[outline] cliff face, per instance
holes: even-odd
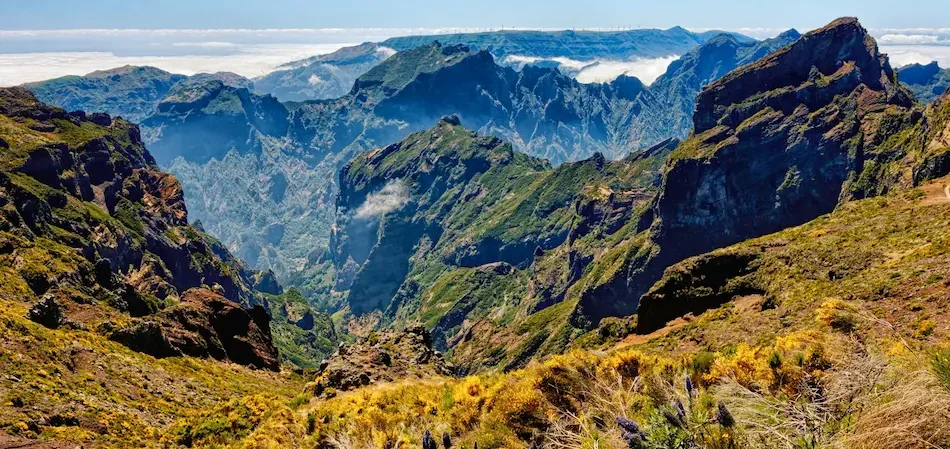
[[[26,89],[0,89],[0,135],[4,147],[0,163],[0,231],[4,248],[0,268],[5,272],[3,284],[5,299],[37,302],[31,315],[50,327],[94,328],[140,350],[162,356],[184,353],[210,356],[275,368],[276,352],[270,338],[267,313],[263,308],[248,310],[241,307],[258,304],[259,294],[252,289],[252,273],[215,241],[188,225],[181,187],[172,176],[159,171],[152,156],[145,150],[137,126],[104,114],[71,113],[40,103]],[[199,333],[203,342],[227,345],[232,338],[247,340],[250,345],[216,352],[196,353],[181,349],[164,336],[184,328]],[[167,321],[160,317],[181,301],[208,310],[203,320],[182,319]],[[230,326],[243,320],[254,321],[256,330]],[[185,291],[207,292],[183,298]]]
[[[663,191],[657,203],[659,241],[677,242],[675,252],[696,254],[807,221],[836,207],[847,183],[863,169],[865,153],[882,114],[891,110],[909,110],[913,105],[911,97],[896,81],[893,71],[864,29],[854,20],[844,19],[811,33],[793,45],[724,77],[704,90],[697,99],[694,134],[673,154]],[[682,244],[701,231],[708,237],[694,243]]]
[[[620,277],[599,292],[586,296],[582,307],[596,315],[600,303],[636,305],[641,331],[653,330],[682,312],[677,306],[649,298],[638,300],[671,263],[724,246],[797,225],[833,210],[841,202],[886,191],[890,179],[876,168],[883,161],[898,157],[901,152],[881,137],[909,126],[916,114],[911,94],[897,82],[893,71],[873,40],[855,19],[845,18],[810,33],[792,45],[729,74],[706,88],[697,100],[694,134],[671,154],[661,192],[653,207],[654,220],[643,252],[649,256],[632,262]]]

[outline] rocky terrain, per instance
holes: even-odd
[[[403,331],[372,333],[356,342],[348,345],[341,344],[338,350],[320,365],[316,380],[307,387],[315,394],[331,397],[338,393],[374,384],[406,380],[425,381],[452,375],[452,367],[443,360],[442,354],[432,349],[432,341],[429,333],[423,326],[416,326]]]

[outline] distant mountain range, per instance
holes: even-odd
[[[611,32],[579,31],[507,31],[413,36],[392,38],[380,43],[368,43],[343,49],[328,55],[317,56],[289,63],[272,73],[254,80],[257,93],[274,95],[283,101],[297,101],[338,98],[347,93],[355,80],[394,53],[438,42],[445,46],[464,45],[476,50],[487,50],[501,64],[519,69],[529,65],[559,68],[563,73],[574,75],[586,66],[592,66],[604,61],[626,62],[638,58],[657,58],[681,55],[723,33],[712,31],[695,34],[678,26],[667,30],[646,29]],[[742,43],[750,43],[755,40],[734,32],[729,34]]]
[[[425,130],[445,115],[457,115],[465,127],[510,141],[515,149],[557,163],[587,159],[597,151],[612,160],[670,138],[685,138],[690,130],[695,96],[704,86],[742,64],[749,63],[797,39],[799,33],[791,31],[771,40],[753,42],[721,34],[687,53],[649,88],[634,78],[621,77],[608,84],[582,84],[552,68],[529,66],[520,71],[496,63],[491,54],[462,45],[431,44],[397,53],[358,78],[345,96],[334,100],[282,104],[272,97],[254,94],[242,78],[217,74],[178,78],[150,69],[166,94],[145,96],[128,111],[112,109],[112,92],[142,90],[151,84],[145,76],[110,76],[72,77],[29,86],[43,100],[75,99],[68,107],[146,115],[142,119],[143,137],[159,164],[181,179],[191,214],[252,267],[271,268],[287,283],[304,287],[308,294],[328,296],[332,281],[313,274],[328,262],[322,257],[328,241],[335,199],[334,171],[356,154],[400,140],[412,132]]]
[[[950,88],[950,70],[940,68],[936,61],[925,65],[917,64],[913,64],[901,67],[898,71],[899,80],[909,87],[920,101],[926,104],[933,102]]]

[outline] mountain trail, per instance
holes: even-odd
[[[950,202],[950,176],[948,176],[934,181],[921,187],[925,195],[923,199],[923,204],[928,205],[945,204]]]

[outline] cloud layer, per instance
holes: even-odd
[[[16,85],[28,82],[39,81],[67,75],[84,75],[94,71],[129,65],[145,65],[157,67],[170,72],[191,75],[196,73],[226,71],[249,77],[255,77],[271,72],[279,65],[295,59],[332,52],[349,44],[323,44],[313,45],[291,44],[259,45],[238,46],[238,51],[223,55],[194,54],[163,56],[120,56],[107,52],[65,52],[0,54],[0,87]]]
[[[397,179],[388,183],[378,192],[368,195],[363,204],[356,210],[355,215],[358,218],[366,218],[379,217],[398,209],[402,208],[409,200],[408,188],[403,181]]]
[[[888,55],[892,66],[899,67],[915,63],[926,64],[935,61],[943,68],[950,68],[950,46],[924,45],[881,45],[880,50]]]
[[[576,76],[577,80],[582,83],[609,82],[622,75],[632,76],[637,78],[645,84],[651,84],[666,71],[669,65],[680,56],[672,55],[667,57],[651,59],[647,58],[640,58],[630,61],[601,61],[593,65],[584,68]]]

